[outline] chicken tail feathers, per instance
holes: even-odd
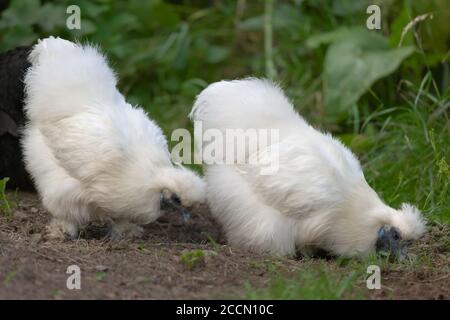
[[[114,72],[110,69],[105,58],[96,47],[88,45],[83,46],[60,38],[49,37],[38,42],[33,48],[28,58],[32,65],[28,71],[25,78],[26,105],[25,109],[31,121],[54,121],[81,111],[85,108],[94,106],[100,103],[104,104],[117,98],[116,79]]]

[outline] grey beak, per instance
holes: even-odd
[[[399,261],[404,261],[407,257],[407,242],[402,241],[399,230],[394,227],[387,228],[385,227],[381,227],[378,233],[378,237],[376,243],[376,248],[377,252],[381,252],[389,254],[396,258]]]
[[[190,211],[183,207],[179,198],[176,194],[172,194],[170,198],[170,199],[165,198],[161,192],[160,204],[161,208],[161,209],[165,210],[170,209],[174,209],[179,212],[182,216],[185,222],[191,219],[191,215]]]

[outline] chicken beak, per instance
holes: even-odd
[[[186,222],[190,220],[192,215],[190,211],[181,205],[179,199],[176,195],[172,195],[169,199],[163,196],[161,192],[160,205],[161,209],[166,210],[170,208],[175,210],[181,214],[183,218],[184,221]]]
[[[401,242],[396,244],[398,245],[392,246],[390,251],[391,255],[395,257],[397,261],[401,262],[407,259],[408,255],[407,254],[407,246],[403,243],[402,244]]]
[[[404,261],[407,257],[407,249],[409,242],[402,241],[398,236],[395,236],[396,233],[399,233],[394,228],[386,229],[385,227],[381,227],[378,233],[378,237],[376,243],[376,251],[386,253],[400,262]]]
[[[192,216],[190,211],[183,207],[180,210],[184,221],[186,222],[190,220]]]

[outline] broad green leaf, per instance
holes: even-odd
[[[229,53],[229,49],[225,47],[213,45],[210,45],[208,49],[206,55],[206,61],[209,63],[216,63],[221,62],[225,59],[226,59]]]
[[[263,17],[262,15],[258,15],[260,16],[251,17],[241,22],[240,22],[239,26],[241,30],[246,31],[257,31],[262,30],[263,26]]]
[[[24,25],[22,26],[19,25],[9,28],[7,33],[4,34],[1,39],[0,48],[2,50],[8,50],[16,46],[23,45],[28,45],[34,42],[38,37],[34,32],[31,26]]]
[[[356,14],[360,12],[364,12],[367,7],[369,3],[369,1],[365,0],[361,0],[357,1],[353,0],[334,0],[332,3],[332,11],[335,15],[340,16],[347,16],[352,14]]]
[[[348,36],[351,31],[346,27],[342,27],[331,31],[312,35],[306,41],[306,46],[311,49],[314,49],[318,47],[323,44],[329,44],[336,41],[343,39]]]
[[[7,9],[1,13],[2,25],[11,27],[16,26],[29,26],[39,21],[39,17],[36,13],[40,10],[40,0],[13,0]]]
[[[354,29],[344,38],[331,44],[326,55],[324,67],[324,86],[325,104],[329,115],[337,117],[346,112],[370,87],[374,82],[381,78],[386,76],[396,70],[402,61],[414,51],[414,47],[389,48],[387,39],[377,33],[362,29]]]
[[[65,6],[48,3],[44,3],[40,8],[35,14],[37,16],[36,23],[45,31],[50,33],[58,27],[65,27],[66,19],[67,18]]]

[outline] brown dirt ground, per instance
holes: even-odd
[[[273,258],[266,255],[259,255],[226,246],[219,228],[209,214],[206,207],[194,213],[192,219],[186,223],[180,219],[178,214],[169,212],[156,222],[147,226],[144,238],[137,240],[110,241],[105,237],[106,229],[101,226],[92,226],[77,240],[61,242],[47,241],[42,237],[49,215],[42,207],[36,195],[27,193],[10,194],[18,206],[11,216],[0,215],[0,299],[196,299],[245,297],[244,282],[256,287],[265,287],[273,276],[266,266],[268,261],[275,263],[280,270],[288,276],[297,272],[306,266],[314,267],[310,262],[306,263],[302,260]],[[415,267],[392,266],[383,271],[383,289],[370,292],[363,287],[364,279],[358,284],[365,290],[364,296],[372,299],[407,298],[450,299],[449,244],[441,241],[443,234],[450,234],[447,226],[435,226],[430,234],[413,249],[418,253],[426,251],[430,261],[426,261]],[[70,290],[66,288],[67,266],[77,264],[82,272],[81,290]],[[202,249],[206,257],[190,270],[179,259],[188,250]],[[338,268],[332,259],[325,262],[331,270]]]

